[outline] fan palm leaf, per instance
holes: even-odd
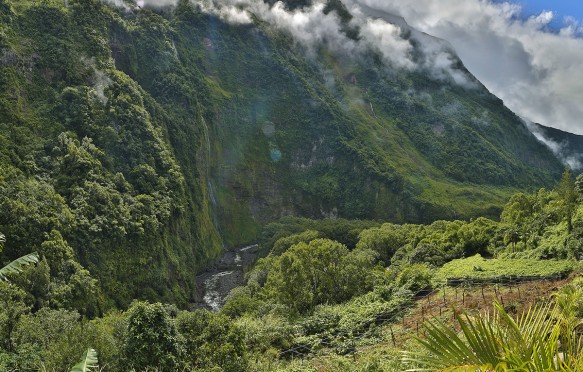
[[[499,303],[495,303],[493,313],[481,313],[474,317],[464,314],[456,314],[455,318],[461,330],[459,334],[451,330],[449,326],[436,319],[427,322],[425,326],[426,334],[425,338],[416,338],[423,348],[421,350],[404,352],[403,361],[414,367],[409,371],[474,371],[478,370],[513,371],[581,371],[581,341],[574,339],[578,337],[572,329],[565,329],[561,311],[558,305],[551,303],[535,306],[514,320]]]

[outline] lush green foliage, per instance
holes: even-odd
[[[569,233],[567,217],[568,206],[560,189],[568,185],[576,190],[576,183],[563,181],[556,191],[541,190],[532,194],[517,194],[511,198],[502,213],[500,222],[482,218],[469,221],[438,221],[428,225],[401,225],[339,220],[336,226],[333,220],[316,221],[304,219],[287,218],[266,226],[261,244],[270,254],[260,260],[248,275],[248,285],[233,290],[219,315],[207,311],[179,312],[175,307],[157,303],[135,302],[127,312],[114,312],[93,320],[82,319],[79,314],[87,311],[95,292],[77,292],[84,288],[91,288],[90,276],[85,283],[72,280],[71,275],[81,275],[83,269],[74,264],[72,249],[61,235],[54,230],[41,245],[38,253],[44,258],[36,265],[23,267],[23,271],[11,276],[11,283],[0,283],[0,330],[3,342],[0,354],[0,366],[5,369],[28,368],[66,369],[75,364],[90,344],[98,352],[100,364],[112,370],[145,370],[186,368],[238,370],[244,365],[249,369],[269,369],[269,361],[276,359],[283,367],[306,366],[289,360],[294,355],[319,355],[323,349],[341,355],[353,353],[356,345],[366,346],[387,338],[379,325],[397,320],[413,302],[416,293],[425,293],[433,284],[447,279],[478,281],[504,277],[547,277],[570,272],[576,265],[569,257],[577,258],[582,217],[580,194],[573,204],[572,229]],[[577,288],[557,299],[562,311],[573,317],[580,317],[582,299]],[[371,366],[398,366],[394,356],[391,360],[370,359]],[[336,368],[355,369],[355,365],[338,358]],[[499,256],[485,260],[475,252]]]
[[[188,357],[187,365],[191,368],[209,370],[214,368],[223,371],[241,371],[247,368],[247,347],[244,341],[245,335],[242,329],[231,322],[230,318],[221,314],[214,314],[205,310],[199,310],[192,312],[181,312],[176,320],[179,332],[183,336]]]
[[[469,258],[453,260],[445,265],[436,272],[435,279],[439,281],[444,280],[456,282],[464,281],[471,282],[490,282],[541,278],[557,278],[565,276],[576,268],[577,264],[570,260],[549,260],[527,259],[484,259],[479,254]]]
[[[304,313],[312,309],[318,304],[343,302],[358,294],[363,293],[371,287],[369,276],[370,269],[374,262],[373,252],[360,250],[349,252],[347,248],[341,244],[330,240],[322,239],[315,239],[308,243],[298,243],[271,262],[271,268],[268,274],[264,288],[265,296],[272,298],[299,313]]]

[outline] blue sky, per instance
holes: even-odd
[[[521,5],[523,8],[523,14],[525,18],[533,15],[537,15],[544,11],[553,11],[555,14],[555,18],[551,24],[551,28],[558,29],[565,25],[564,21],[566,17],[572,17],[579,21],[583,20],[583,3],[579,0],[556,0],[552,1],[546,0],[521,0],[517,1],[510,1]],[[504,1],[494,1],[499,3]]]

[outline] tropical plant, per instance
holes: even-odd
[[[92,348],[88,348],[84,354],[80,362],[74,366],[71,370],[71,372],[87,372],[94,368],[98,368],[98,363],[97,352]]]
[[[0,281],[8,281],[7,275],[13,273],[17,273],[22,272],[22,267],[32,263],[36,263],[39,261],[39,257],[37,253],[33,251],[33,253],[23,256],[11,262],[5,266],[0,269]]]
[[[456,320],[461,330],[461,336],[440,320],[435,319],[425,324],[426,338],[417,338],[422,347],[419,351],[404,351],[403,362],[408,363],[411,371],[475,371],[479,370],[502,371],[583,371],[582,339],[575,329],[579,323],[566,327],[567,317],[558,303],[548,303],[534,306],[514,320],[499,303],[495,303],[493,313],[481,313],[474,317],[466,313],[456,314]]]

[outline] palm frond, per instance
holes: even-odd
[[[92,348],[88,348],[84,354],[82,360],[71,369],[71,372],[87,372],[94,368],[98,368],[98,363],[97,352]]]
[[[485,366],[493,366],[499,363],[497,338],[485,321],[481,319],[474,319],[466,315],[462,316],[458,314],[456,318],[466,339],[464,340],[449,328],[449,326],[439,320],[428,321],[425,325],[426,335],[425,339],[417,338],[418,342],[426,349],[418,352],[404,352],[403,361],[414,365],[418,365],[423,367],[411,369],[410,371],[456,370],[456,368],[479,368]]]
[[[7,281],[7,275],[13,273],[18,273],[22,271],[22,266],[30,264],[39,262],[39,257],[37,253],[33,251],[33,253],[23,256],[13,261],[7,265],[0,269],[0,281]]]
[[[416,351],[404,352],[403,361],[414,366],[410,371],[476,370],[485,366],[491,370],[532,370],[543,371],[558,370],[565,358],[574,356],[559,349],[564,333],[559,321],[561,314],[557,306],[550,303],[532,307],[515,321],[504,309],[503,306],[496,302],[493,313],[481,313],[474,317],[464,313],[455,317],[461,331],[459,335],[451,330],[449,326],[436,319],[425,323],[426,338],[416,338],[423,349]],[[561,367],[567,364],[573,365],[571,359]]]

